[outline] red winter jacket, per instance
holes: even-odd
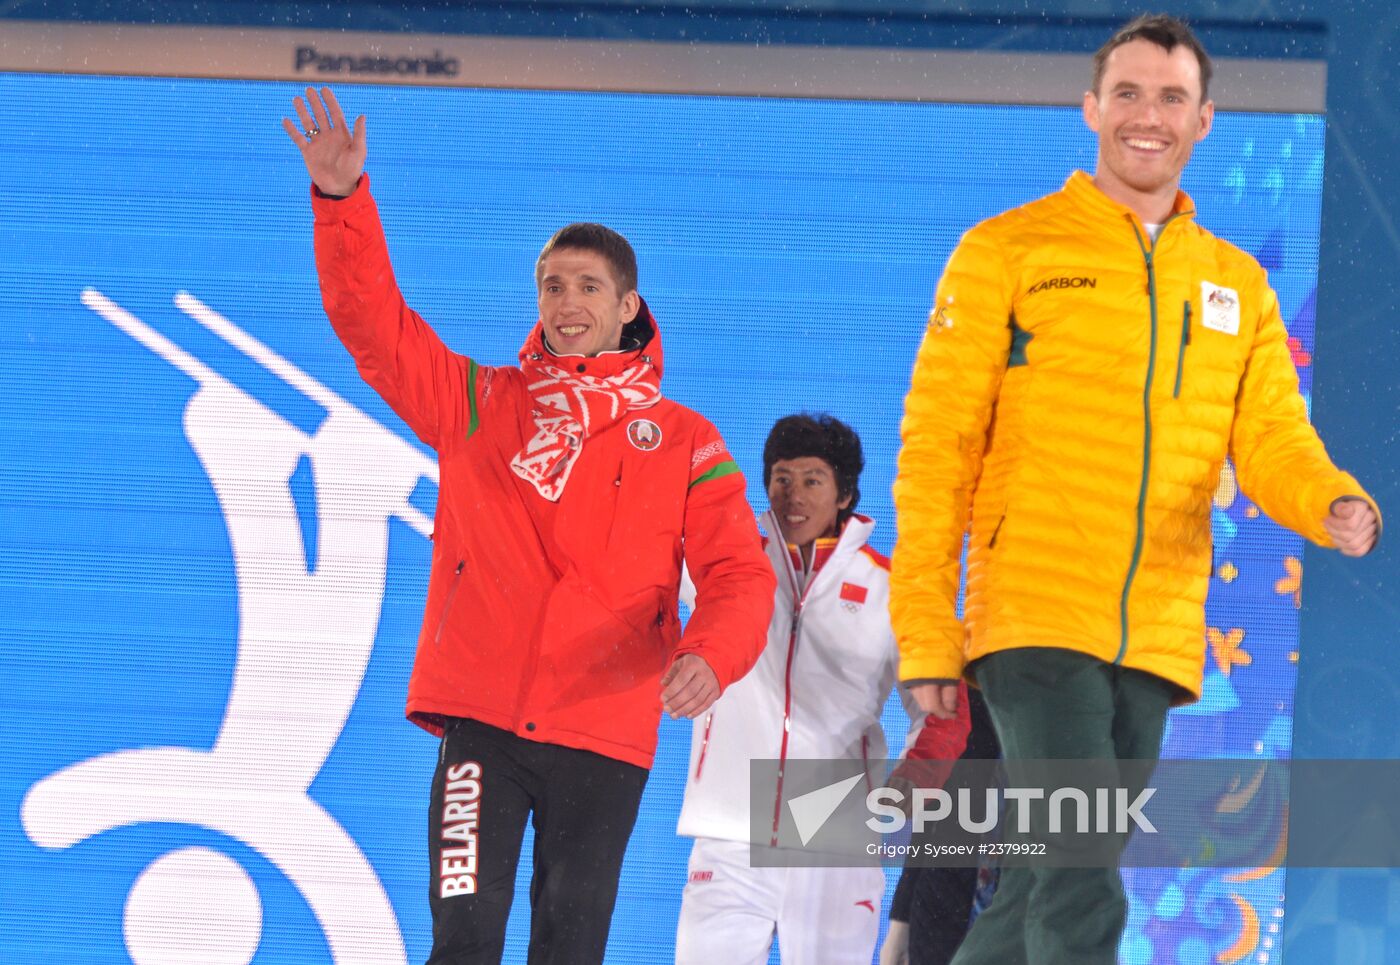
[[[325,311],[364,378],[438,455],[441,476],[425,615],[408,692],[407,717],[436,734],[447,716],[471,718],[533,740],[584,749],[645,768],[653,762],[660,712],[660,676],[676,657],[698,653],[725,687],[748,672],[764,645],[774,597],[774,576],[763,554],[742,478],[716,430],[705,418],[666,398],[587,439],[559,502],[550,502],[510,469],[510,460],[535,433],[524,375],[517,366],[486,367],[447,348],[427,324],[405,304],[396,284],[367,175],[349,198],[334,201],[313,190],[316,258]],[[700,595],[683,641],[676,611],[683,553]],[[596,376],[617,373],[633,355],[622,353],[577,360]],[[642,348],[661,374],[661,340],[645,305],[640,316],[652,331]],[[629,439],[628,425],[640,419],[660,427],[659,446],[640,433],[641,448]]]

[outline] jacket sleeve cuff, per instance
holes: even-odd
[[[943,655],[911,656],[905,655],[901,657],[899,673],[900,681],[906,685],[919,682],[954,681],[962,678],[965,665],[964,655],[960,652]]]
[[[1358,500],[1367,504],[1376,515],[1377,523],[1377,530],[1375,540],[1371,548],[1366,555],[1373,553],[1383,537],[1384,519],[1380,508],[1376,501],[1362,490],[1358,484],[1348,491],[1334,497],[1328,504],[1327,510],[1330,515],[1332,507],[1342,500]],[[1329,548],[1334,548],[1329,534],[1327,541]]]
[[[1376,542],[1378,546],[1383,533],[1384,523],[1380,507],[1376,502],[1361,486],[1357,480],[1348,473],[1339,472],[1337,480],[1331,485],[1319,488],[1322,499],[1318,508],[1319,512],[1315,512],[1318,534],[1313,540],[1325,548],[1335,548],[1335,544],[1321,523],[1331,512],[1334,505],[1339,501],[1347,499],[1358,499],[1368,504],[1376,515],[1378,524]]]
[[[721,659],[712,649],[701,646],[688,647],[683,645],[674,651],[667,669],[682,657],[688,655],[692,655],[700,657],[716,676],[722,693],[733,681],[730,677],[732,673],[732,667]]]
[[[373,202],[369,193],[369,174],[364,172],[360,178],[353,192],[344,198],[324,194],[313,182],[310,187],[313,212],[317,223],[331,223],[342,220]]]

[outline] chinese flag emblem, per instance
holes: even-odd
[[[839,597],[842,601],[846,601],[858,604],[863,604],[866,600],[868,591],[866,587],[847,582],[843,582],[840,589]]]

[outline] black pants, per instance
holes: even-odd
[[[969,930],[977,884],[978,869],[974,867],[913,867],[904,868],[897,886],[890,914],[890,918],[909,922],[909,965],[948,965]],[[966,748],[959,760],[994,760],[1001,755],[989,711],[979,691],[969,687],[968,700],[971,727]],[[955,766],[945,786],[951,793],[968,784],[967,775]]]
[[[634,824],[647,776],[645,769],[586,751],[530,741],[473,720],[449,720],[432,786],[429,827],[430,901],[433,923],[433,949],[427,965],[497,965],[501,960],[526,817],[532,814],[535,838],[530,896],[532,910],[528,965],[593,965],[603,960],[624,852]]]

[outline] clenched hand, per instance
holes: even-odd
[[[951,720],[957,716],[959,701],[959,692],[958,681],[954,680],[945,681],[941,680],[908,686],[908,690],[923,711],[940,719]]]
[[[661,678],[663,709],[674,718],[682,717],[693,718],[707,710],[720,696],[721,689],[716,674],[700,656],[692,653],[680,656]]]
[[[1329,516],[1322,523],[1339,551],[1348,556],[1357,557],[1366,555],[1373,547],[1379,534],[1379,518],[1368,502],[1355,497],[1343,497],[1332,503]]]

